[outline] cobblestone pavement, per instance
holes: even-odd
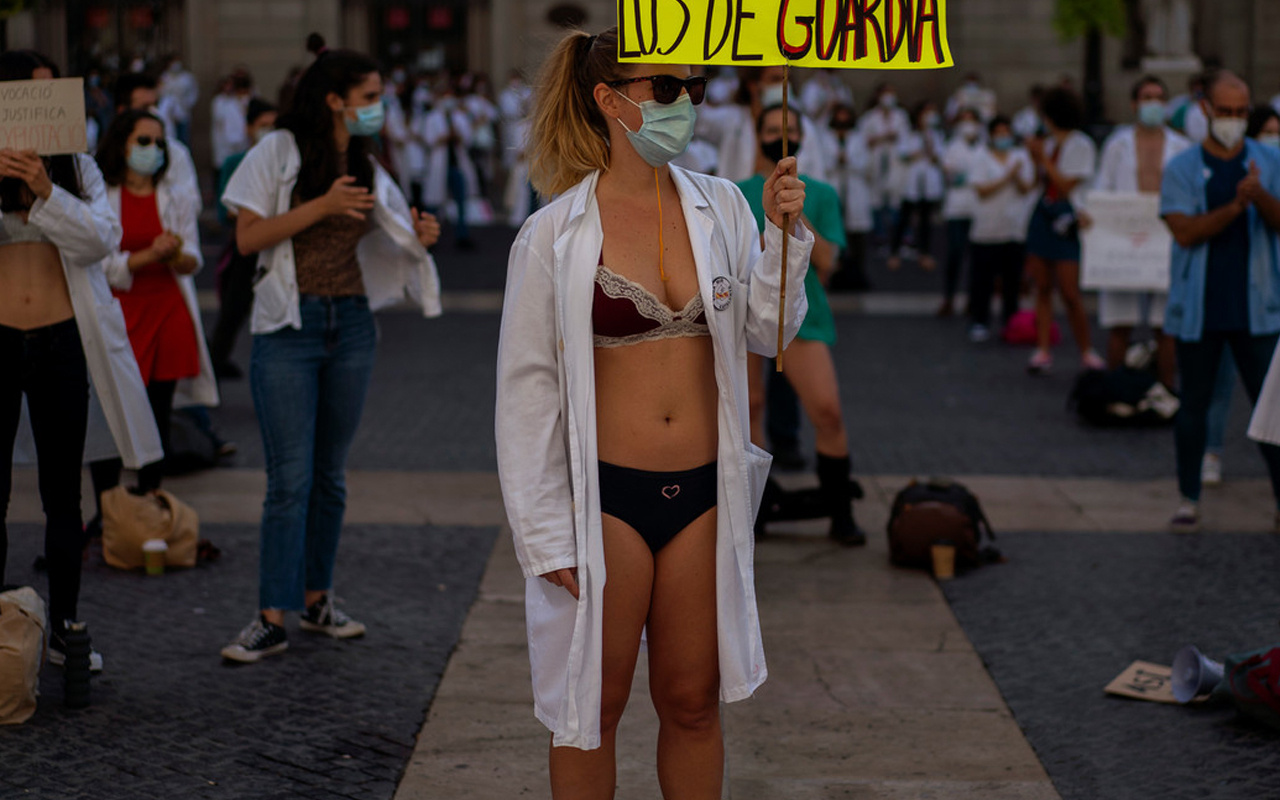
[[[1280,797],[1280,734],[1239,716],[1231,707],[1181,707],[1105,696],[1102,689],[1135,659],[1168,665],[1181,646],[1194,643],[1213,659],[1280,642],[1274,577],[1280,572],[1280,537],[1261,535],[1176,536],[1169,534],[1069,534],[1010,534],[999,541],[1010,563],[986,568],[943,585],[951,606],[1065,800],[1192,800],[1250,800]]]
[[[248,800],[357,798],[383,800],[392,796],[472,600],[497,530],[490,528],[350,526],[343,534],[336,589],[348,612],[369,626],[365,638],[340,642],[304,633],[289,621],[290,650],[253,666],[224,666],[217,652],[252,616],[256,601],[257,526],[204,525],[202,533],[224,550],[219,563],[153,578],[111,570],[95,558],[86,566],[80,612],[105,660],[105,671],[92,681],[92,707],[72,712],[62,706],[61,670],[45,666],[37,715],[23,725],[0,729],[0,798],[48,798],[52,800],[130,800],[210,797]],[[9,580],[45,588],[45,579],[30,569],[43,532],[33,525],[12,525]]]

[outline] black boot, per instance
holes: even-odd
[[[760,506],[757,512],[754,528],[754,535],[757,540],[763,539],[766,534],[765,526],[768,522],[778,518],[778,512],[780,499],[784,492],[778,483],[770,477],[767,480]]]
[[[866,534],[858,528],[853,516],[851,489],[849,477],[850,461],[848,456],[835,458],[817,454],[817,472],[820,485],[819,490],[831,519],[829,536],[840,544],[847,546],[861,546],[866,544]]]

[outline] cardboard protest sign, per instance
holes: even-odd
[[[1172,668],[1143,661],[1135,661],[1104,689],[1108,694],[1161,703],[1178,704],[1172,690]]]
[[[34,150],[41,156],[87,152],[87,141],[84,90],[82,78],[0,82],[0,149]]]
[[[1155,291],[1169,291],[1173,238],[1159,214],[1159,196],[1155,194],[1090,192],[1087,198],[1087,211],[1093,223],[1082,235],[1082,263],[1081,286],[1088,289]]]
[[[618,0],[619,60],[625,62],[738,66],[772,66],[790,63],[798,67],[913,70],[953,67],[946,30],[946,0]]]

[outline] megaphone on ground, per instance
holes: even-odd
[[[1176,700],[1180,703],[1188,703],[1196,698],[1210,694],[1224,676],[1224,668],[1221,662],[1214,661],[1205,656],[1193,644],[1182,648],[1175,656],[1172,667],[1172,690]]]

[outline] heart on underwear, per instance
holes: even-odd
[[[678,485],[669,486],[663,487],[661,491],[662,495],[667,499],[674,499],[680,492],[680,486]]]

